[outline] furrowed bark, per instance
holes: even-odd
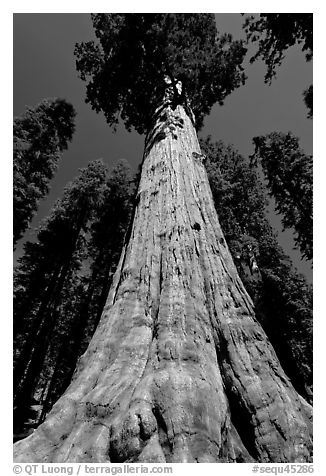
[[[87,350],[80,360],[72,382],[65,393],[54,406],[44,423],[29,437],[15,444],[15,462],[24,462],[305,462],[311,459],[311,408],[296,392],[282,369],[273,349],[254,315],[253,305],[238,275],[219,224],[194,127],[183,106],[165,104],[156,111],[154,128],[147,139],[134,219],[128,243],[123,251],[100,323]]]

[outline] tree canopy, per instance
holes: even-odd
[[[312,157],[305,154],[299,146],[299,139],[290,133],[277,133],[276,132],[263,136],[257,137],[253,139],[255,146],[255,153],[251,159],[256,162],[260,159],[261,164],[266,177],[271,195],[275,198],[276,204],[276,211],[282,215],[282,223],[284,227],[293,229],[295,236],[295,241],[304,257],[310,261],[313,256],[313,179],[312,175],[313,169],[313,164]]]
[[[216,102],[223,103],[224,98],[245,81],[242,65],[246,49],[241,41],[233,41],[231,35],[218,36],[213,14],[92,14],[92,21],[98,41],[77,44],[75,50],[77,69],[82,79],[87,81],[87,100],[97,112],[103,111],[109,124],[116,125],[121,117],[128,129],[134,128],[140,133],[145,133],[150,127],[153,110],[161,99],[165,88],[164,77],[168,76],[174,81],[182,81],[183,93],[188,97],[197,121],[197,127],[201,126],[205,116]]]
[[[36,211],[40,199],[44,197],[49,191],[49,182],[53,177],[62,151],[66,149],[75,129],[74,121],[75,113],[72,105],[61,99],[46,99],[34,108],[29,107],[22,115],[14,118],[13,132],[14,144],[13,175],[13,197],[14,227],[14,246],[22,236]]]

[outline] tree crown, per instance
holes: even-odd
[[[245,81],[245,76],[241,65],[246,51],[241,41],[233,41],[231,35],[218,36],[213,14],[93,14],[92,19],[98,42],[77,43],[75,50],[77,69],[82,79],[87,81],[87,100],[97,112],[103,111],[109,124],[116,125],[120,116],[129,131],[133,126],[140,134],[149,130],[151,114],[162,97],[165,86],[164,79],[166,75],[176,81],[182,81],[184,92],[190,100],[190,104],[197,119],[197,127],[201,126],[204,118],[215,102],[222,103],[226,96]]]
[[[55,150],[64,151],[68,146],[68,142],[72,140],[72,137],[75,130],[75,125],[74,121],[76,113],[72,105],[63,99],[45,99],[35,107],[28,107],[22,115],[14,118],[14,131],[15,149],[24,149],[31,148],[37,150],[48,149],[51,147]],[[21,143],[25,141],[25,146]]]

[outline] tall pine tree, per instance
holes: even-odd
[[[37,209],[40,199],[45,197],[49,190],[49,182],[53,178],[61,153],[66,149],[75,129],[74,122],[75,112],[72,105],[61,99],[50,100],[46,99],[33,108],[27,108],[26,112],[14,119],[13,131],[14,147],[13,172],[13,204],[14,226],[14,246],[23,235]]]

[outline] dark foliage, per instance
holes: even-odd
[[[295,242],[299,247],[302,254],[306,259],[311,260],[313,256],[313,212],[312,208],[313,202],[313,165],[312,156],[308,156],[303,152],[299,146],[299,140],[290,133],[287,134],[274,132],[265,136],[257,137],[253,139],[256,148],[255,153],[252,159],[256,164],[259,159],[268,182],[268,186],[271,194],[275,199],[276,205],[276,211],[282,215],[282,223],[285,228],[292,228],[295,233]]]
[[[62,151],[66,149],[75,129],[74,122],[75,112],[72,106],[64,100],[57,99],[53,100],[46,99],[34,108],[28,108],[24,114],[14,119],[13,134],[14,139],[13,182],[14,246],[26,230],[36,210],[40,199],[44,197],[49,191],[49,182],[53,177]]]
[[[266,217],[265,209],[267,201],[263,185],[259,178],[255,169],[231,146],[225,147],[222,142],[213,143],[208,139],[200,144],[207,155],[206,166],[215,204],[223,231],[237,268],[247,290],[255,303],[257,316],[274,347],[283,367],[297,389],[306,399],[311,400],[312,372],[312,291],[304,277],[296,272],[289,259],[278,244],[277,239]]]
[[[217,101],[222,104],[225,97],[246,80],[241,66],[246,50],[241,41],[233,41],[230,35],[217,36],[214,14],[92,14],[93,24],[98,41],[77,44],[75,50],[78,70],[82,79],[87,81],[87,100],[97,112],[103,111],[109,124],[116,125],[120,117],[128,129],[134,128],[140,133],[146,133],[150,127],[153,110],[162,99],[165,86],[164,77],[168,76],[175,81],[182,81],[184,94],[188,97],[197,121],[197,127],[202,126],[203,118]]]
[[[258,49],[256,53],[250,60],[252,62],[259,58],[263,60],[268,68],[265,77],[265,82],[270,82],[276,74],[276,69],[282,62],[284,58],[284,52],[290,47],[298,43],[302,45],[302,51],[306,51],[306,57],[307,61],[311,60],[313,55],[313,13],[267,13],[247,17],[244,26],[249,41],[258,42]]]

